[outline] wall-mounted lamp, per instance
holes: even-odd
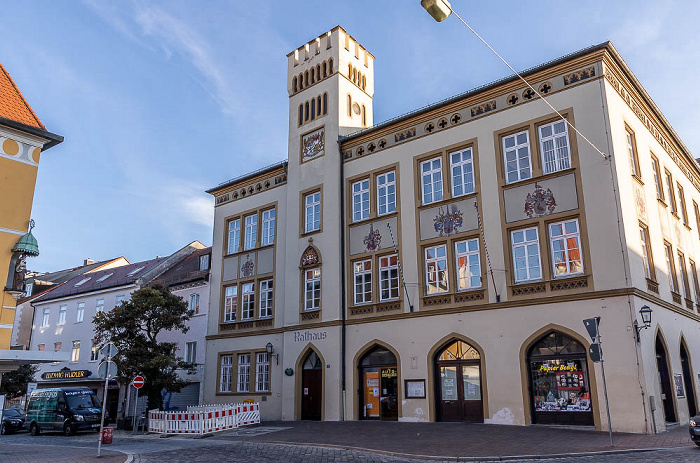
[[[446,0],[421,0],[421,4],[426,10],[437,22],[441,22],[445,20],[450,14],[452,12],[450,3]]]
[[[636,339],[639,344],[640,340],[640,332],[642,329],[646,329],[651,326],[652,310],[649,306],[645,305],[640,308],[639,312],[641,316],[643,325],[641,327],[636,319],[634,324],[636,335]]]
[[[268,342],[266,345],[266,350],[268,354],[270,357],[274,357],[278,366],[279,363],[279,354],[274,354],[274,348],[272,344],[273,343]]]

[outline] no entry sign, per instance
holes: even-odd
[[[133,386],[137,389],[138,389],[142,388],[145,382],[144,378],[141,376],[136,376],[133,380]]]

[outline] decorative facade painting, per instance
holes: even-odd
[[[456,205],[450,205],[444,210],[440,206],[438,215],[434,219],[434,227],[436,232],[438,232],[440,236],[449,236],[454,233],[457,233],[459,228],[463,226],[463,215]]]
[[[524,212],[529,218],[545,216],[553,213],[557,205],[553,193],[549,188],[546,189],[542,188],[536,181],[535,185],[535,189],[532,193],[528,193],[524,206]]]
[[[300,263],[302,267],[308,267],[317,265],[320,261],[318,253],[314,247],[310,246],[304,251]]]
[[[381,242],[381,235],[379,230],[374,230],[373,225],[374,224],[370,224],[370,229],[368,235],[364,237],[363,243],[365,244],[367,252],[372,252],[377,250],[380,246]]]
[[[640,185],[635,184],[634,187],[635,200],[638,218],[644,221],[647,221],[647,216],[646,201],[644,192]]]
[[[321,128],[302,137],[302,159],[304,160],[324,155],[325,145],[325,133],[324,128]]]
[[[246,255],[246,260],[242,266],[241,267],[241,273],[243,277],[249,277],[253,276],[255,268],[255,265],[252,260],[251,260],[249,255]]]

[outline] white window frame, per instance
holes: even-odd
[[[43,310],[42,319],[42,323],[41,327],[46,327],[50,326],[50,308],[46,306]]]
[[[547,124],[545,124],[538,127],[539,138],[541,153],[543,174],[547,174],[571,168],[571,153],[567,123],[561,119]],[[545,150],[545,143],[551,141],[552,145],[552,151]],[[549,136],[543,136],[543,130],[550,127],[551,133]],[[559,129],[563,127],[563,132],[556,132],[555,129]],[[552,156],[547,156],[549,151]]]
[[[530,227],[511,231],[511,244],[513,259],[514,282],[518,283],[542,280],[541,250],[539,240],[539,231],[537,227]],[[521,248],[524,250],[524,256],[522,258],[525,264],[524,269],[526,272],[526,278],[518,279],[518,272],[519,269],[518,264],[517,250]],[[516,243],[515,238],[518,233],[522,233],[523,241]],[[527,237],[527,231],[535,231],[535,238],[531,239]],[[530,254],[530,250],[532,246],[536,246],[536,256]],[[539,276],[532,275],[532,270],[536,268],[539,272]],[[533,261],[536,257],[536,266],[534,261]]]
[[[274,243],[275,233],[275,226],[276,212],[274,208],[273,209],[269,209],[262,212],[262,231],[261,246],[271,245]]]
[[[357,222],[369,218],[370,214],[370,183],[369,179],[365,179],[355,182],[351,185],[352,197],[353,222]]]
[[[237,306],[238,286],[236,285],[225,286],[224,292],[225,296],[224,301],[224,323],[235,322],[237,317]]]
[[[72,341],[71,362],[78,362],[80,358],[80,349],[81,341],[79,340],[76,340]]]
[[[684,299],[690,299],[689,284],[684,254],[677,250],[677,254],[679,269],[680,281],[679,283],[683,292]]]
[[[220,393],[232,393],[232,387],[233,355],[222,355],[220,358],[220,366],[219,389]]]
[[[452,184],[452,197],[454,198],[474,193],[475,189],[473,153],[473,149],[471,147],[461,150],[452,152],[448,154],[450,162],[450,168]],[[456,163],[454,159],[455,155],[459,157]],[[458,188],[461,188],[461,192],[458,192]]]
[[[269,357],[267,352],[260,352],[256,354],[256,369],[255,392],[270,392],[270,370]]]
[[[695,299],[696,304],[700,304],[700,284],[698,280],[698,277],[696,265],[693,260],[689,259],[690,272],[692,273],[693,285],[693,292]]]
[[[253,214],[245,217],[245,229],[244,250],[249,250],[255,248],[257,241],[257,214]]]
[[[396,202],[397,198],[396,183],[396,172],[392,170],[376,176],[377,190],[377,215],[381,216],[393,213],[396,211]]]
[[[238,354],[237,375],[237,392],[241,393],[245,393],[250,392],[250,367],[251,353],[244,353],[242,354]]]
[[[529,135],[529,130],[525,130],[503,137],[502,139],[505,179],[507,184],[513,183],[532,178],[532,156]],[[509,171],[508,154],[515,154],[513,160],[515,169]],[[521,149],[527,149],[527,154],[526,159],[518,156]],[[518,143],[519,136],[525,134],[525,142]],[[507,144],[512,138],[513,146],[507,148]],[[511,180],[509,173],[515,173],[515,178]]]
[[[576,275],[580,275],[584,273],[583,253],[580,232],[580,225],[578,219],[572,219],[548,224],[548,229],[550,241],[550,249],[552,261],[552,275],[556,278],[564,278]],[[564,252],[564,260],[558,263],[566,265],[566,272],[560,273],[557,272],[557,263],[556,257],[557,253],[554,248],[556,241],[562,242],[562,250],[558,252]],[[575,265],[576,260],[571,259],[571,252],[577,251],[579,256],[579,271],[572,270],[572,266]],[[562,234],[555,237],[552,232],[555,226],[561,226]],[[572,224],[576,225],[576,232],[568,232],[566,229],[567,224]],[[568,247],[573,239],[577,243],[578,249]]]
[[[102,298],[96,300],[96,313],[100,313],[104,311],[104,299]]]
[[[355,305],[371,303],[372,301],[372,259],[367,259],[353,262],[353,285],[354,303]],[[367,285],[369,285],[369,294],[367,294]]]
[[[57,325],[65,325],[66,321],[67,311],[67,305],[64,304],[59,306],[58,318]]]
[[[321,216],[321,192],[319,191],[307,194],[304,198],[305,206],[305,233],[308,233],[320,230]]]
[[[252,282],[241,284],[241,301],[242,303],[241,320],[251,320],[255,318],[255,284]]]
[[[629,129],[625,129],[627,146],[630,167],[632,175],[639,176],[639,169],[637,165],[636,154],[635,155],[634,135]]]
[[[240,218],[232,220],[228,222],[228,254],[232,254],[238,252],[240,248],[240,226],[241,222]]]
[[[426,292],[428,295],[445,293],[449,292],[449,274],[447,258],[447,244],[442,244],[425,248],[424,252],[425,262]],[[440,272],[444,273],[444,289],[440,288],[442,281],[440,278]],[[432,251],[434,257],[429,257],[429,251]],[[443,269],[439,269],[442,262]],[[443,251],[440,254],[439,250]],[[430,269],[433,265],[433,270]],[[430,276],[432,272],[433,277]]]
[[[397,300],[400,294],[399,287],[399,275],[398,254],[392,254],[379,257],[379,281],[380,285],[379,290],[379,300],[382,301]],[[390,263],[393,257],[397,260],[394,264]],[[389,297],[384,297],[386,291]]]
[[[193,293],[190,295],[189,302],[189,309],[193,311],[195,316],[196,315],[200,313],[200,294],[198,293]]]
[[[199,269],[200,271],[204,271],[209,269],[210,258],[210,254],[205,254],[200,256],[199,263]]]
[[[76,317],[75,323],[81,323],[84,321],[85,303],[86,302],[80,302],[77,304]]]
[[[645,277],[650,280],[652,279],[651,267],[651,263],[649,257],[649,244],[647,238],[647,229],[640,225],[639,228],[640,236],[641,256],[643,261],[643,265],[645,273]]]
[[[315,311],[320,309],[321,290],[321,270],[320,266],[315,268],[304,270],[304,310],[308,312],[311,311]],[[318,297],[314,296],[317,291],[318,293]]]
[[[259,286],[260,297],[259,308],[259,316],[261,319],[266,318],[271,318],[273,309],[274,299],[274,287],[273,278],[272,279],[260,281]]]
[[[185,343],[185,359],[184,357],[185,362],[190,363],[196,364],[196,360],[197,342],[195,341],[189,341]]]
[[[420,163],[421,185],[422,200],[424,205],[440,201],[443,199],[442,161],[442,157],[437,157],[422,162]],[[430,185],[430,191],[426,193],[426,187]]]
[[[670,244],[664,243],[664,252],[666,260],[667,265],[670,291],[678,293],[676,280],[675,267],[673,261],[673,252],[672,248]]]
[[[458,291],[463,291],[481,288],[483,283],[481,273],[481,261],[479,243],[479,238],[477,238],[459,241],[455,243],[455,257],[457,276],[457,287]],[[476,274],[472,274],[473,261],[474,257],[476,260]],[[471,278],[478,277],[479,281],[477,285],[472,284]],[[460,265],[460,259],[465,259],[466,265]],[[464,245],[464,250],[460,251],[460,245]],[[473,244],[475,244],[476,249],[471,249]]]

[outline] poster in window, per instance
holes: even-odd
[[[684,386],[683,382],[682,375],[678,373],[677,373],[673,375],[674,383],[675,388],[677,397],[682,398],[680,397],[685,397]]]
[[[418,380],[405,380],[406,398],[425,398],[425,379],[420,379]]]

